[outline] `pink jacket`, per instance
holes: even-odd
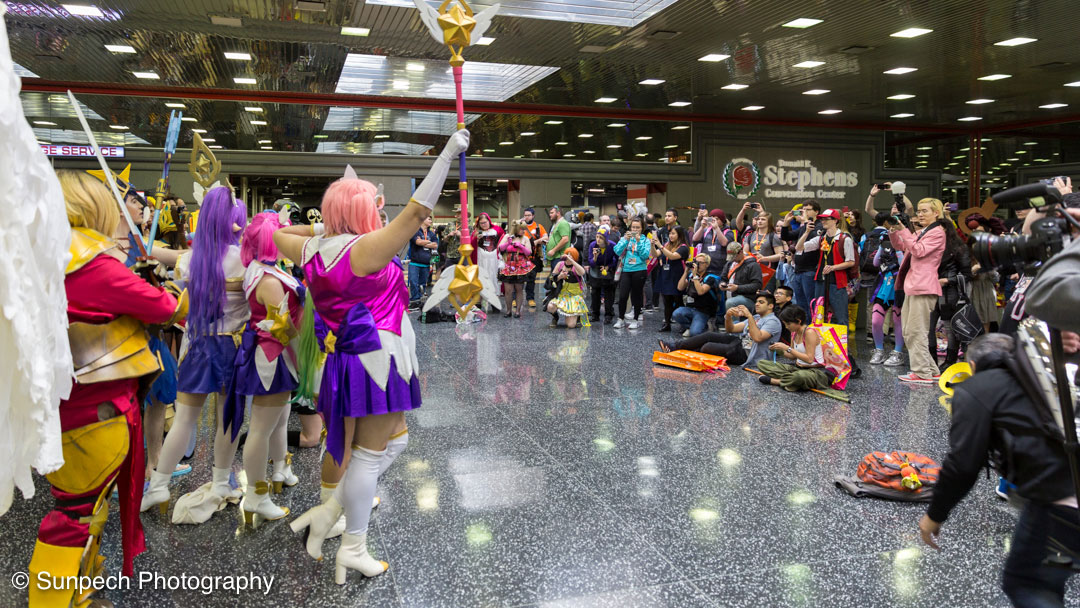
[[[905,295],[942,295],[942,290],[939,282],[938,269],[946,244],[946,236],[945,229],[939,225],[931,229],[920,239],[918,235],[905,228],[889,234],[890,240],[896,249],[906,253],[900,268],[898,285]]]

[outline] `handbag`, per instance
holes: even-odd
[[[968,294],[966,280],[963,275],[958,275],[960,297],[964,303],[951,318],[950,326],[955,336],[963,343],[969,343],[983,332],[983,324]]]
[[[848,325],[842,325],[827,323],[825,317],[825,298],[818,298],[811,301],[811,307],[814,311],[812,323],[808,329],[812,329],[819,334],[824,362],[824,367],[833,377],[831,387],[840,390],[845,388],[853,369],[848,354]]]

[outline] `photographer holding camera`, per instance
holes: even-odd
[[[1050,544],[1059,553],[1080,555],[1080,528],[1077,521],[1077,501],[1063,444],[1044,431],[1044,422],[1015,369],[1017,356],[1014,338],[998,333],[980,336],[969,345],[966,355],[975,375],[955,387],[949,436],[950,447],[928,510],[919,523],[921,539],[936,550],[941,527],[953,509],[973,487],[989,456],[998,472],[1018,487],[1010,491],[1027,500],[1016,526],[1003,573],[1003,589],[1014,605],[1022,607],[1064,606],[1065,583],[1072,572],[1065,568],[1047,566],[1043,562]]]
[[[814,253],[799,253],[793,254],[794,272],[788,283],[793,287],[795,304],[805,311],[810,311],[810,301],[814,298],[815,288],[815,275],[817,268],[818,256]],[[793,246],[806,232],[815,233],[822,228],[822,223],[816,218],[821,211],[821,205],[816,201],[811,199],[803,202],[798,210],[787,213],[780,222],[781,228],[781,239]]]

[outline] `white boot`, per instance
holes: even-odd
[[[266,481],[257,481],[252,484],[248,484],[239,508],[243,514],[244,524],[250,526],[254,529],[257,525],[256,517],[269,521],[280,519],[288,515],[290,511],[287,507],[279,507],[272,502],[269,496],[269,487]]]
[[[311,558],[322,561],[322,543],[329,535],[337,523],[344,520],[344,510],[340,502],[332,495],[326,502],[310,509],[289,524],[295,534],[306,528],[308,529],[306,544],[306,549]],[[336,533],[341,535],[341,530]]]
[[[240,490],[232,488],[230,482],[231,468],[222,468],[212,467],[212,484],[211,491],[223,499],[230,500],[234,502],[243,496]]]
[[[283,461],[272,461],[273,464],[271,482],[274,493],[281,493],[283,486],[291,487],[296,485],[300,480],[292,471],[291,465],[292,459],[292,453],[287,453]]]
[[[389,567],[388,563],[373,559],[368,552],[365,533],[357,535],[347,533],[343,534],[341,544],[336,556],[335,581],[338,585],[344,585],[346,581],[347,570],[357,570],[366,577],[373,577],[384,573]]]
[[[152,506],[158,505],[163,515],[167,513],[170,497],[169,484],[171,477],[171,473],[160,473],[155,470],[151,472],[150,485],[143,495],[140,510],[142,512],[149,510]]]

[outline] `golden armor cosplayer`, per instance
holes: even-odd
[[[93,606],[92,588],[76,595],[77,589],[39,584],[40,577],[95,576],[102,574],[104,558],[97,554],[108,511],[107,498],[115,483],[119,488],[125,574],[131,575],[134,556],[146,549],[138,511],[142,493],[143,447],[138,404],[140,389],[160,371],[161,363],[149,348],[145,325],[177,322],[186,312],[186,297],[178,300],[164,289],[151,286],[131,272],[118,257],[115,242],[103,235],[113,234],[121,217],[119,207],[101,182],[83,173],[62,170],[58,175],[63,190],[68,218],[72,229],[71,261],[66,269],[65,286],[68,302],[69,333],[76,381],[69,398],[60,403],[64,466],[47,476],[57,503],[42,521],[30,567],[29,601],[31,606]]]

